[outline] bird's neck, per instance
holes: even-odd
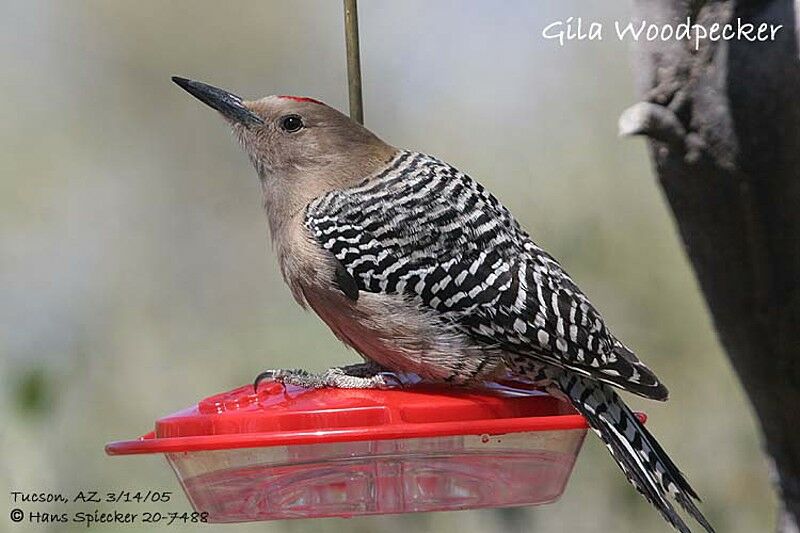
[[[273,175],[261,175],[263,201],[273,242],[278,246],[283,239],[283,235],[293,230],[292,225],[302,224],[303,214],[307,206],[316,199],[334,191],[343,190],[356,186],[372,175],[379,173],[390,163],[398,152],[397,148],[381,143],[381,146],[376,146],[362,154],[346,154],[341,158],[328,161],[313,168],[298,167]]]

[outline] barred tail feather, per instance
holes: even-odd
[[[561,372],[557,379],[559,387],[571,400],[576,409],[586,418],[592,428],[602,439],[631,484],[651,503],[674,528],[682,533],[692,533],[667,497],[670,496],[709,533],[714,533],[713,528],[698,509],[693,500],[700,500],[680,471],[656,440],[620,398],[612,388],[607,385],[571,373]]]

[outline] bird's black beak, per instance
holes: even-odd
[[[231,121],[240,123],[247,126],[264,124],[264,120],[248,109],[244,104],[242,99],[238,96],[216,87],[203,83],[175,76],[173,76],[172,81],[201,101],[219,112],[225,117]]]

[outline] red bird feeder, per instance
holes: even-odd
[[[520,395],[512,389],[461,390],[419,387],[393,390],[304,389],[266,381],[256,394],[249,385],[207,398],[192,407],[157,420],[154,431],[138,439],[108,443],[106,450],[109,455],[165,453],[196,512],[207,512],[210,523],[395,513],[541,504],[557,501],[563,491],[586,433],[586,421],[567,404],[551,396],[534,392]]]

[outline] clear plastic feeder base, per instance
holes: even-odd
[[[177,474],[195,510],[208,512],[210,522],[229,522],[467,509],[548,503],[557,500],[563,491],[586,430],[531,432],[498,436],[459,436],[309,445],[167,454],[167,458]]]
[[[164,453],[196,511],[207,513],[209,523],[400,513],[544,504],[557,500],[562,494],[587,431],[586,422],[570,406],[550,396],[536,393],[520,396],[497,390],[474,391],[422,388],[395,390],[306,390],[273,383],[263,385],[257,395],[247,386],[203,400],[196,406],[157,420],[155,431],[135,440],[110,443],[106,449],[110,455]]]

